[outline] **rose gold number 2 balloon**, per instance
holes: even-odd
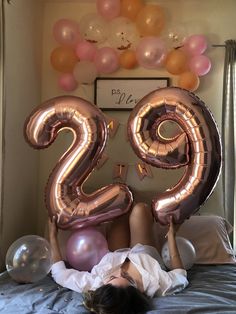
[[[152,207],[155,218],[163,224],[169,223],[169,215],[173,216],[176,223],[180,223],[197,211],[202,204],[206,201],[212,192],[219,177],[221,166],[221,143],[220,138],[216,124],[212,115],[203,102],[194,94],[179,88],[169,87],[171,88],[162,88],[152,92],[139,101],[133,110],[129,118],[128,125],[128,131],[130,142],[135,152],[143,161],[160,168],[173,169],[185,166],[185,170],[183,175],[179,182],[173,187],[156,196],[152,201]],[[160,131],[163,122],[168,120],[175,121],[181,128],[184,132],[169,139],[164,138]]]
[[[50,216],[56,215],[58,227],[62,229],[78,229],[110,220],[123,214],[129,210],[132,203],[132,194],[126,185],[122,184],[111,184],[98,190],[93,193],[88,195],[83,192],[82,186],[96,165],[105,147],[107,136],[107,129],[105,119],[102,112],[94,105],[80,98],[72,96],[64,96],[51,99],[34,110],[25,122],[25,136],[30,145],[38,149],[48,147],[55,139],[60,131],[67,129],[71,130],[74,136],[74,140],[69,149],[65,152],[56,165],[49,178],[46,189],[46,204]]]

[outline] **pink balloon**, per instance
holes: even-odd
[[[120,0],[97,0],[96,3],[97,10],[99,14],[103,17],[108,20],[110,20],[120,15]]]
[[[111,73],[115,72],[118,68],[119,66],[119,62],[118,55],[115,50],[109,47],[103,47],[99,49],[98,49],[97,53],[96,53],[94,58],[94,62],[97,68],[98,72],[103,73]]]
[[[80,39],[79,24],[74,21],[66,19],[60,19],[54,24],[53,29],[53,35],[56,41],[62,45],[75,46],[76,44]]]
[[[211,62],[209,58],[207,56],[203,55],[199,55],[192,57],[189,62],[189,67],[192,72],[199,76],[203,76],[207,74],[210,71],[211,67]]]
[[[65,73],[59,77],[58,84],[61,89],[68,92],[75,90],[78,86],[78,84],[74,77],[71,73]]]
[[[137,47],[136,54],[137,59],[139,64],[145,68],[153,69],[162,66],[164,60],[166,55],[166,48],[164,43],[161,38],[150,36],[141,39]]]
[[[95,228],[90,227],[85,229],[82,229],[73,233],[69,238],[66,245],[66,256],[69,263],[72,267],[78,270],[83,271],[90,271],[95,265],[99,263],[101,259],[108,251],[108,247],[107,242],[104,236]]]
[[[95,45],[85,40],[81,40],[76,46],[76,54],[82,62],[83,61],[91,61],[93,60],[96,53],[97,49]]]
[[[203,35],[192,35],[188,37],[187,37],[184,43],[184,50],[190,54],[193,55],[199,55],[203,53],[204,53],[207,48],[207,40],[205,36]]]

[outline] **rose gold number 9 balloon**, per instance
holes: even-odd
[[[71,96],[62,96],[50,100],[44,103],[33,111],[25,122],[25,136],[30,145],[38,149],[48,147],[55,139],[60,131],[67,129],[71,130],[74,136],[73,143],[60,159],[50,175],[46,189],[46,205],[50,216],[56,215],[58,227],[62,229],[77,229],[101,223],[110,220],[123,214],[129,210],[132,202],[132,194],[126,185],[120,184],[111,184],[96,191],[89,195],[83,192],[82,186],[96,165],[104,149],[107,138],[107,130],[105,118],[100,110],[94,105],[80,98]]]
[[[162,88],[152,92],[139,101],[133,110],[129,118],[128,125],[128,131],[130,142],[135,152],[143,161],[160,168],[172,169],[186,166],[185,171],[179,182],[172,188],[156,196],[152,201],[152,207],[155,218],[163,224],[168,224],[169,220],[169,216],[173,216],[176,223],[180,223],[197,211],[202,204],[206,201],[212,192],[219,177],[221,166],[221,143],[218,131],[217,126],[212,115],[203,102],[194,94],[182,89],[172,87],[170,88]],[[160,133],[160,128],[163,122],[169,120],[175,121],[184,132],[170,139],[164,138]]]

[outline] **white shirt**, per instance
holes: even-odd
[[[62,286],[81,293],[90,290],[95,290],[104,284],[113,272],[120,268],[127,258],[134,264],[141,275],[144,291],[148,296],[152,297],[155,295],[164,296],[162,295],[173,294],[182,290],[188,285],[187,274],[184,269],[175,269],[168,272],[162,269],[158,261],[147,254],[139,253],[134,253],[141,244],[138,244],[130,249],[112,252],[107,253],[98,264],[94,266],[91,272],[84,271],[80,271],[73,269],[67,269],[63,261],[60,261],[52,265],[51,273],[55,281]]]

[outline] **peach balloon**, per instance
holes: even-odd
[[[127,69],[132,69],[137,66],[137,62],[136,55],[135,51],[131,50],[127,50],[123,52],[122,52],[119,57],[119,62],[121,67]]]
[[[58,71],[63,73],[67,73],[72,72],[73,69],[78,60],[78,59],[75,52],[73,48],[65,46],[61,46],[54,49],[51,54],[50,59],[52,65],[54,69]]]
[[[165,17],[163,9],[159,6],[157,5],[153,5],[149,4],[151,5],[145,5],[139,12],[136,18],[136,24],[138,29],[141,36],[159,36],[164,27],[165,23]]]
[[[165,65],[167,71],[172,74],[177,75],[182,73],[186,71],[187,70],[187,66],[188,58],[186,54],[182,50],[178,49],[174,49],[167,54]]]
[[[144,4],[142,0],[121,0],[121,16],[123,16],[128,18],[131,20],[135,20],[136,17],[139,12],[144,6]]]
[[[178,86],[187,90],[192,91],[192,92],[196,90],[199,86],[200,81],[198,76],[194,73],[190,71],[188,71],[181,74],[178,79]]]

